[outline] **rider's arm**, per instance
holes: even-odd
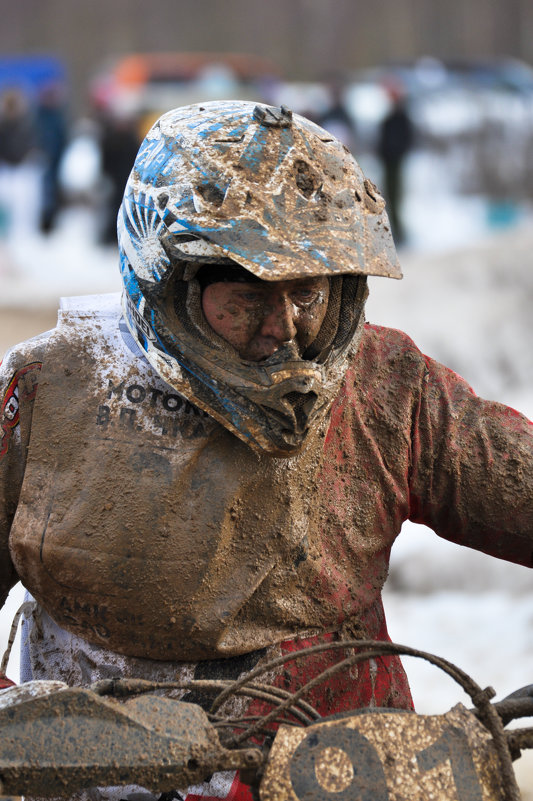
[[[45,339],[36,338],[7,354],[0,367],[0,606],[4,604],[8,591],[19,581],[9,553],[9,535],[12,522],[16,512],[24,475],[26,456],[30,438],[33,404],[38,384]]]
[[[413,424],[410,488],[410,519],[428,525],[445,538],[505,559],[533,567],[533,424],[516,411],[501,404],[478,398],[467,384],[452,371],[430,359],[426,359],[427,367]]]

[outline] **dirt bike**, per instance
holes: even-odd
[[[151,682],[132,679],[101,680],[88,688],[71,688],[57,681],[33,682],[0,692],[0,793],[4,795],[68,796],[84,788],[135,784],[161,794],[161,801],[179,797],[178,789],[202,782],[218,771],[238,770],[260,801],[398,801],[520,801],[512,763],[524,749],[533,747],[533,728],[504,729],[514,719],[533,715],[533,684],[496,703],[494,689],[482,689],[470,676],[445,659],[408,647],[376,641],[344,640],[284,655],[234,681]],[[442,715],[421,715],[405,710],[369,708],[322,718],[304,698],[307,692],[336,671],[368,659],[391,654],[407,655],[425,659],[455,679],[474,702],[471,710],[460,703]],[[288,662],[331,648],[354,649],[350,656],[321,673],[294,694],[261,682],[261,675]],[[260,717],[244,716],[229,719],[219,711],[230,697],[254,698],[268,703],[272,710]],[[161,691],[191,690],[215,696],[207,712],[200,706],[163,695]]]

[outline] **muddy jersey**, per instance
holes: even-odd
[[[342,636],[387,637],[381,600],[391,547],[405,519],[424,523],[446,538],[530,566],[533,546],[533,428],[523,416],[504,406],[479,399],[457,375],[423,355],[404,333],[368,325],[325,429],[313,433],[300,455],[288,459],[260,456],[169,388],[121,335],[118,296],[99,301],[97,310],[82,306],[62,311],[58,326],[47,338],[14,351],[3,366],[2,471],[2,575],[4,592],[19,578],[60,627],[94,644],[126,656],[183,662],[235,656],[296,638],[341,631]]]

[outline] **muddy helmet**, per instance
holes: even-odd
[[[401,276],[382,198],[343,145],[321,127],[287,110],[237,100],[189,105],[164,114],[147,133],[128,181],[118,221],[124,312],[130,330],[152,366],[167,383],[257,451],[288,457],[300,450],[309,431],[325,417],[342,382],[350,356],[356,349],[362,329],[367,275]],[[246,361],[211,329],[202,312],[198,270],[204,265],[239,266],[261,280],[274,281],[319,276],[330,277],[330,298],[326,315],[315,341],[303,355],[286,345],[261,362]]]

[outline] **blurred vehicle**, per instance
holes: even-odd
[[[255,55],[242,53],[176,52],[172,53],[142,53],[130,54],[116,60],[95,77],[90,88],[90,95],[95,108],[107,114],[129,114],[138,118],[140,129],[139,134],[143,137],[148,129],[159,116],[169,109],[195,102],[226,99],[271,100],[271,95],[280,78],[278,69],[273,62]]]
[[[238,98],[270,102],[280,78],[276,66],[268,60],[251,54],[230,53],[176,52],[172,53],[132,53],[115,59],[101,70],[90,83],[91,118],[82,119],[74,126],[60,166],[60,182],[63,194],[69,204],[90,205],[109,221],[101,221],[103,239],[112,240],[114,210],[122,193],[126,175],[133,162],[133,154],[151,126],[161,114],[180,105],[210,100]],[[108,146],[111,131],[115,149],[118,132],[129,129],[131,141],[122,154],[120,175],[110,182],[111,164],[119,161]],[[111,210],[108,214],[103,211],[109,206]]]
[[[315,81],[290,81],[281,81],[275,89],[274,97],[272,99],[276,106],[285,105],[294,112],[302,115],[314,120],[326,111],[328,106],[329,96],[328,88],[325,82]]]
[[[460,81],[478,89],[485,88],[497,89],[522,94],[529,95],[533,94],[533,67],[516,59],[507,58],[496,60],[464,60],[446,61],[446,68],[450,74]]]
[[[410,62],[378,65],[344,75],[343,103],[355,124],[354,153],[368,175],[381,187],[383,180],[377,150],[380,125],[391,109],[389,86],[391,82],[402,87],[405,93],[407,110],[414,127],[414,148],[408,160],[420,171],[429,157],[446,165],[443,171],[447,192],[486,198],[488,212],[496,225],[507,224],[519,215],[519,208],[526,208],[533,199],[533,67],[515,59],[444,61],[429,56]],[[327,107],[328,90],[325,82],[290,82],[281,82],[276,89],[275,103],[284,103],[296,111],[317,121]]]
[[[34,102],[43,91],[52,85],[66,87],[67,79],[66,68],[62,60],[53,55],[44,54],[40,55],[4,55],[0,57],[0,94],[9,90],[16,90],[22,93],[30,102]]]
[[[346,101],[358,125],[359,148],[373,150],[380,123],[388,111],[387,82],[391,80],[399,82],[405,90],[409,112],[415,128],[418,148],[433,152],[449,161],[451,178],[457,191],[470,194],[482,194],[494,198],[520,200],[533,198],[533,68],[522,62],[511,59],[452,62],[424,58],[412,63],[381,66],[354,74],[347,90]]]

